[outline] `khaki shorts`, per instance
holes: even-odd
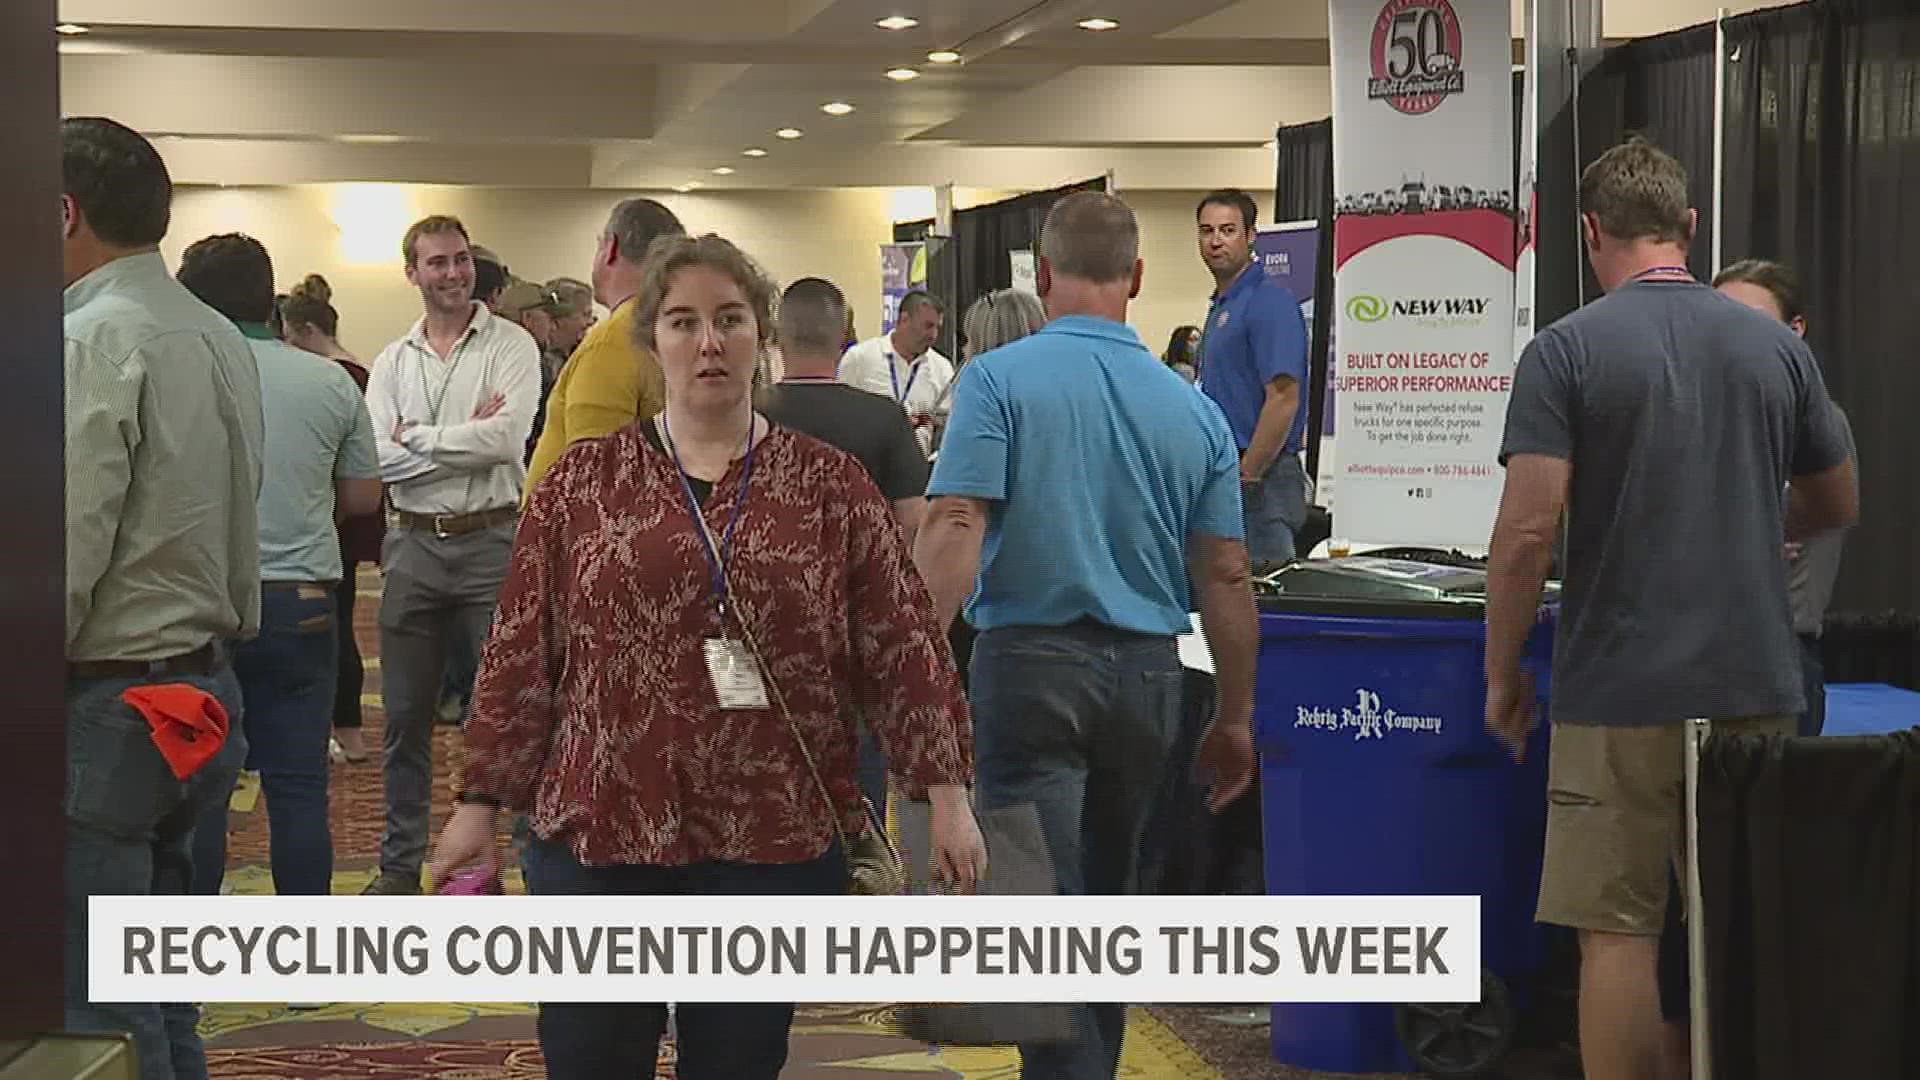
[[[1585,930],[1654,937],[1662,932],[1669,898],[1670,873],[1684,867],[1685,819],[1684,724],[1639,727],[1564,725],[1551,730],[1545,858],[1537,917],[1540,922]],[[1793,717],[1759,717],[1712,721],[1716,733],[1794,735]]]

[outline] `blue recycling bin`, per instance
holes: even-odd
[[[1506,1054],[1530,978],[1543,966],[1543,935],[1533,920],[1544,846],[1547,727],[1545,722],[1554,604],[1547,604],[1526,651],[1540,700],[1541,728],[1520,765],[1484,730],[1485,576],[1482,570],[1387,559],[1355,558],[1297,563],[1270,579],[1272,593],[1262,596],[1255,729],[1260,756],[1266,880],[1271,895],[1478,895],[1481,899],[1483,969],[1494,981],[1480,1027],[1507,1030],[1452,1047],[1405,1029],[1419,1017],[1396,1005],[1274,1005],[1271,1030],[1273,1057],[1296,1067],[1347,1073],[1410,1072],[1432,1063],[1409,1054],[1410,1039],[1456,1068],[1463,1059]]]

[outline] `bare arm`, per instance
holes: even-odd
[[[984,500],[953,496],[941,496],[930,500],[913,549],[914,562],[932,594],[937,626],[950,627],[973,589],[978,575],[987,517],[987,505]]]
[[[360,479],[340,477],[335,479],[336,523],[350,518],[373,514],[381,509],[383,488],[380,479]]]
[[[1507,477],[1490,545],[1487,585],[1488,648],[1486,661],[1489,683],[1512,682],[1518,677],[1525,644],[1535,623],[1571,476],[1571,463],[1553,456],[1530,454],[1513,456],[1507,464]]]
[[[1205,637],[1214,662],[1217,693],[1215,714],[1202,738],[1196,760],[1197,769],[1210,786],[1207,806],[1216,814],[1244,794],[1251,785],[1255,769],[1252,730],[1258,638],[1258,617],[1251,589],[1249,559],[1244,542],[1197,533],[1188,538],[1188,570]]]
[[[1249,557],[1244,542],[1197,534],[1188,540],[1188,571],[1208,648],[1214,662],[1218,702],[1217,711],[1223,721],[1250,726],[1254,702],[1256,659],[1259,633],[1257,612],[1251,588]]]

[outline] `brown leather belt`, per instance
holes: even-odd
[[[517,507],[504,507],[462,514],[419,514],[398,510],[394,511],[394,522],[401,528],[429,531],[441,539],[468,534],[514,522],[520,513]]]
[[[169,658],[152,661],[96,660],[88,661],[72,661],[67,664],[67,677],[75,679],[140,679],[164,676],[185,675],[207,676],[213,673],[219,659],[216,647],[211,643],[192,652]]]

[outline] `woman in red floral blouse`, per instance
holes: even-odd
[[[970,723],[947,644],[885,500],[853,457],[760,417],[749,398],[755,360],[771,322],[772,285],[734,245],[716,237],[669,237],[656,242],[636,305],[636,334],[661,364],[667,388],[664,415],[569,449],[527,504],[468,718],[461,803],[444,828],[433,869],[436,881],[465,866],[498,867],[497,811],[530,813],[529,889],[538,894],[832,894],[846,891],[846,872],[834,827],[779,701],[803,733],[850,836],[863,826],[848,703],[861,700],[907,797],[931,799],[935,864],[958,890],[971,890],[986,860],[965,791],[972,780]],[[664,1005],[543,1005],[538,1026],[549,1076],[559,1080],[649,1076],[667,1015]],[[791,1005],[681,1005],[676,1017],[680,1077],[773,1080],[785,1062]]]

